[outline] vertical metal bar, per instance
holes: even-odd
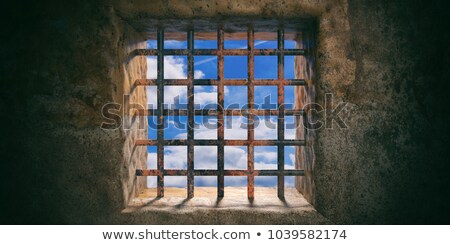
[[[158,118],[157,133],[157,142],[158,140],[157,149],[157,166],[158,170],[157,185],[157,197],[164,197],[164,116],[163,112],[164,90],[164,86],[163,82],[164,76],[164,58],[163,54],[164,44],[164,32],[162,29],[158,29],[157,38],[158,59],[157,68],[157,114]]]
[[[218,31],[218,38],[217,36],[218,44],[218,50],[217,54],[218,66],[218,78],[219,82],[217,92],[218,90],[218,110],[217,119],[218,141],[218,187],[217,194],[219,198],[224,197],[224,59],[223,55],[224,45],[224,32],[221,26]]]
[[[247,33],[247,39],[248,43],[247,45],[249,52],[247,59],[248,59],[248,68],[247,66],[248,74],[248,82],[247,95],[248,99],[247,130],[248,136],[247,134],[248,145],[247,156],[248,166],[247,189],[248,199],[254,199],[254,148],[253,144],[254,136],[254,116],[253,112],[254,106],[254,87],[253,83],[254,77],[254,31],[252,26],[249,26]]]
[[[187,39],[188,41],[188,51],[189,49],[188,58],[188,84],[187,88],[188,106],[188,126],[187,139],[188,143],[187,148],[188,153],[187,158],[187,194],[188,198],[194,198],[194,84],[194,59],[193,55],[194,39],[194,34],[193,30],[189,30]]]
[[[277,128],[278,140],[279,142],[277,147],[278,171],[279,172],[278,177],[278,196],[280,199],[284,199],[284,145],[281,143],[284,139],[284,84],[280,83],[278,85],[278,115]],[[278,80],[284,80],[284,57],[283,52],[279,52],[278,57]],[[278,50],[283,51],[284,49],[284,31],[281,27],[278,31]]]

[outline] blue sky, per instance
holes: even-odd
[[[199,79],[217,79],[217,58],[213,56],[194,56],[194,78]],[[217,169],[217,146],[194,146],[195,169]],[[180,79],[187,78],[187,56],[166,56],[164,60],[165,71],[163,76],[167,79]],[[224,56],[225,65],[225,79],[247,79],[247,56]],[[187,161],[187,146],[166,146],[164,152],[165,169],[186,169]],[[255,56],[255,79],[277,79],[277,56]],[[187,116],[167,116],[165,120],[165,139],[187,139]],[[247,147],[225,146],[225,169],[247,169]],[[276,109],[277,103],[277,86],[255,86],[255,107],[267,109]],[[255,150],[255,169],[276,169],[277,150],[276,146],[257,146]],[[217,86],[194,86],[194,100],[197,108],[216,108],[217,98]],[[217,139],[216,117],[195,116],[196,127],[194,133],[194,139]],[[225,99],[224,103],[226,108],[243,108],[247,102],[247,86],[225,86]],[[255,139],[277,139],[277,119],[275,115],[269,117],[257,117],[258,121],[255,125]],[[187,86],[167,86],[164,90],[166,107],[175,108],[186,108],[187,100]],[[240,126],[246,123],[246,118],[234,116],[225,118],[225,139],[247,139],[247,128]],[[186,176],[171,177],[165,176],[165,187],[186,187]],[[147,56],[147,63],[148,67],[147,78],[155,80],[157,72],[157,63],[156,56]],[[195,186],[217,186],[217,177],[213,176],[195,177]],[[285,169],[293,169],[295,149],[291,146],[285,146]],[[285,78],[295,78],[294,69],[294,56],[285,56]],[[217,49],[217,42],[213,40],[195,40],[194,49]],[[247,49],[247,40],[225,40],[225,49]],[[255,178],[255,186],[264,186],[275,187],[277,180],[275,176]],[[285,120],[289,125],[285,132],[285,139],[295,139],[294,117],[288,115]],[[225,186],[246,186],[246,177],[225,177]],[[147,86],[148,108],[156,108],[156,86]],[[156,169],[156,147],[149,145],[147,165],[150,169]],[[187,47],[186,41],[165,40],[164,44],[166,49],[183,49]],[[149,126],[148,139],[156,139],[156,117],[148,117]],[[285,104],[294,104],[294,86],[285,86]],[[276,48],[277,41],[255,40],[255,48]],[[156,177],[148,177],[148,187],[156,187]],[[286,186],[294,186],[294,177],[286,177]],[[295,48],[295,42],[286,40],[284,48]],[[156,49],[156,41],[151,39],[148,43],[148,48]],[[174,103],[175,98],[180,103]]]

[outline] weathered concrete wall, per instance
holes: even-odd
[[[444,15],[439,4],[420,1],[350,1],[348,8],[332,9],[323,15],[319,30],[318,56],[317,102],[324,104],[325,93],[334,93],[334,105],[342,101],[350,103],[349,111],[340,114],[347,124],[349,129],[339,129],[336,123],[329,129],[323,128],[317,132],[315,168],[314,172],[316,209],[328,218],[338,223],[449,223],[448,196],[449,177],[445,174],[448,170],[448,152],[445,148],[448,143],[448,109],[441,104],[449,100],[443,91],[448,91],[448,70],[449,52],[444,47],[449,40],[448,25],[441,22]],[[339,20],[331,18],[326,24],[325,15],[332,15],[333,11],[343,11],[348,18],[348,25],[343,26]],[[333,56],[328,50],[341,49],[341,56]]]
[[[120,213],[137,187],[145,185],[145,178],[135,184],[134,170],[137,165],[146,165],[146,148],[134,149],[134,139],[140,135],[145,138],[146,130],[103,130],[99,127],[104,119],[101,113],[103,105],[113,102],[122,104],[123,94],[127,94],[136,78],[145,77],[145,59],[129,57],[129,51],[146,46],[144,39],[129,26],[116,16],[112,7],[95,3],[37,3],[21,6],[10,6],[13,14],[8,21],[18,21],[15,26],[7,29],[6,45],[13,50],[2,48],[2,61],[6,66],[2,71],[2,78],[9,82],[2,82],[2,110],[4,115],[8,115],[6,137],[10,141],[2,144],[2,153],[6,153],[5,160],[8,184],[2,187],[8,193],[5,197],[13,199],[10,203],[1,203],[8,222],[45,223],[106,223],[112,214]],[[146,104],[146,96],[142,87],[134,91],[131,101]]]
[[[449,37],[444,8],[436,3],[423,3],[419,0],[405,1],[303,1],[153,1],[137,0],[82,3],[78,1],[59,3],[51,1],[18,5],[8,2],[3,15],[5,26],[1,34],[1,95],[0,107],[5,123],[1,146],[3,182],[0,186],[4,200],[0,204],[2,210],[1,221],[5,223],[109,223],[118,221],[117,217],[136,187],[145,185],[145,180],[135,184],[136,179],[129,177],[145,155],[145,149],[132,148],[137,132],[118,130],[105,131],[99,128],[103,119],[100,112],[103,105],[109,102],[121,103],[123,94],[132,89],[131,82],[145,73],[144,62],[128,56],[128,51],[141,46],[143,40],[124,21],[145,32],[145,21],[151,18],[166,19],[214,18],[225,20],[239,17],[280,19],[300,16],[317,18],[319,25],[317,36],[317,75],[314,82],[316,102],[323,103],[325,93],[333,93],[335,103],[345,101],[351,104],[351,111],[342,115],[349,129],[319,129],[314,142],[315,164],[311,172],[315,186],[311,191],[310,200],[324,216],[337,223],[428,223],[449,222],[448,199],[448,133],[449,96],[448,49]],[[145,101],[145,92],[138,88],[133,96],[136,102]]]
[[[320,110],[316,105],[316,85],[317,69],[316,62],[317,36],[316,38],[317,26],[303,33],[299,33],[296,39],[297,47],[307,50],[307,55],[296,57],[294,62],[295,68],[295,77],[299,79],[305,79],[306,83],[305,86],[296,86],[294,91],[295,101],[294,109],[303,109],[306,113],[302,116],[296,118],[296,139],[300,139],[305,141],[305,146],[296,146],[295,164],[295,168],[304,170],[304,176],[297,176],[295,179],[295,186],[298,191],[301,192],[308,202],[315,205],[315,187],[314,174],[316,159],[315,141],[316,139],[316,128],[320,127],[316,122],[318,119],[315,111]]]
[[[123,87],[123,91],[115,93],[115,101],[120,101],[122,96],[122,107],[124,118],[122,128],[116,129],[122,132],[125,137],[125,141],[123,145],[123,171],[121,175],[124,199],[124,208],[130,199],[135,196],[147,186],[147,178],[143,177],[135,177],[136,169],[147,169],[147,151],[146,147],[136,147],[134,142],[138,139],[147,139],[148,126],[146,118],[141,116],[136,115],[136,109],[147,109],[147,95],[144,86],[134,86],[136,79],[146,78],[147,68],[146,58],[142,56],[132,56],[133,50],[146,48],[146,44],[145,39],[130,26],[120,21],[123,26],[121,41],[122,43],[117,48],[119,52],[119,57],[118,61],[121,67],[115,70],[116,74],[112,75],[117,79],[118,86]],[[128,102],[127,96],[129,96],[129,105]]]
[[[325,94],[331,95],[334,99],[334,107],[343,100],[343,92],[341,88],[355,82],[356,61],[350,54],[352,50],[352,43],[348,15],[348,5],[346,1],[338,1],[333,4],[329,4],[324,12],[317,16],[318,25],[314,31],[300,34],[297,39],[298,46],[308,50],[308,54],[303,57],[297,57],[295,63],[296,77],[307,80],[306,86],[297,86],[295,92],[296,102],[295,107],[306,111],[306,119],[302,118],[301,124],[305,127],[298,127],[296,134],[297,139],[305,139],[306,143],[305,147],[297,147],[296,162],[296,168],[305,170],[305,177],[296,177],[296,187],[312,205],[319,207],[328,202],[333,203],[337,183],[343,180],[336,176],[349,171],[345,162],[319,159],[323,154],[327,154],[327,149],[318,144],[318,138],[327,141],[329,136],[335,131],[340,131],[339,126],[326,119],[326,110],[333,106],[325,101]],[[355,106],[351,101],[346,101],[347,105],[346,109],[338,115],[347,120],[348,113],[352,112]],[[331,172],[323,171],[321,166],[329,167]],[[325,177],[327,182],[315,183]],[[332,149],[341,154],[342,149]],[[335,188],[332,192],[329,188]]]

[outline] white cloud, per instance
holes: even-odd
[[[247,139],[247,130],[245,121],[245,118],[241,116],[237,117],[227,117],[225,120],[224,125],[225,123],[224,135],[225,139]]]
[[[277,120],[273,117],[260,117],[258,122],[255,122],[255,131],[254,135],[255,139],[277,139]]]
[[[167,79],[181,79],[186,78],[185,68],[186,64],[185,65],[184,59],[176,58],[172,56],[164,56],[164,77]],[[181,103],[186,102],[187,91],[186,87],[180,86],[166,86],[164,92],[164,104],[173,104],[175,96],[180,96]],[[147,104],[150,105],[148,109],[156,109],[157,99],[157,86],[147,86],[146,90],[147,94]],[[147,57],[147,79],[157,79],[157,61],[156,57]]]
[[[195,169],[217,169],[217,146],[194,146]],[[247,169],[247,151],[246,147],[230,146],[225,146],[225,169]],[[166,147],[170,150],[165,150],[165,167],[175,169],[186,169],[187,161],[187,147]],[[255,151],[255,165],[255,169],[263,170],[264,169],[277,169],[277,151],[264,150],[266,151]],[[246,129],[240,129],[241,123],[244,123],[244,118],[237,117],[233,119],[232,128],[225,131],[226,138],[232,136],[231,138],[244,135],[245,139],[247,135]],[[217,129],[210,129],[203,126],[195,130],[195,138],[200,139],[216,139],[217,135]],[[261,136],[273,135],[272,131],[274,131],[276,136],[276,126],[275,130],[268,127],[261,121],[255,131],[255,137],[257,133]],[[166,186],[186,187],[186,178],[173,178],[166,182]],[[227,185],[238,186],[246,186],[246,180],[240,178],[234,177],[227,180]],[[147,166],[156,168],[156,153],[149,153],[148,160],[155,163]],[[202,181],[202,186],[216,186],[215,177],[207,181]],[[295,162],[295,154],[288,154],[290,162]],[[154,186],[156,180],[154,179],[148,181],[148,187]],[[186,138],[186,132],[176,136],[176,138]],[[293,165],[285,164],[286,169],[293,168]],[[292,180],[288,183],[286,177],[286,184],[292,186]],[[272,119],[272,123],[276,122]]]
[[[187,77],[186,70],[186,66],[185,59],[172,56],[164,56],[164,78],[167,79],[186,79]]]
[[[150,169],[156,169],[157,165],[157,153],[148,153],[147,158],[147,168]]]
[[[260,151],[256,151],[255,149],[254,157],[257,158],[261,158],[265,159],[265,161],[273,162],[277,160],[277,152],[275,151],[264,151],[266,152]]]
[[[157,77],[157,61],[156,57],[147,57],[147,79],[156,79]]]
[[[289,158],[291,162],[291,163],[295,163],[295,155],[293,154],[289,154]]]
[[[164,79],[187,79],[186,68],[187,64],[185,59],[179,58],[172,56],[164,56]],[[164,93],[164,104],[174,104],[174,98],[179,95],[180,98],[180,103],[186,103],[187,97],[187,88],[184,86],[166,86]],[[157,79],[157,61],[156,57],[147,57],[147,79]],[[156,108],[157,99],[157,95],[156,86],[147,86],[147,105],[154,105],[149,107],[149,109]],[[205,94],[200,95],[199,100],[203,102],[210,102],[214,103],[212,96],[207,93],[203,93]],[[194,72],[194,79],[202,79],[205,75],[203,71],[199,70]]]
[[[224,159],[225,169],[247,169],[247,151],[246,147],[232,146],[225,146],[224,149],[224,153],[225,157]]]
[[[197,124],[195,129],[194,130],[194,138],[197,139],[217,139],[217,119],[210,117],[203,117],[203,121],[201,121]]]
[[[155,176],[148,176],[147,179],[147,187],[150,188],[156,188],[157,186],[157,177]]]
[[[186,64],[185,59],[173,56],[164,56],[164,78],[167,79],[185,79],[187,78],[186,69]],[[157,77],[157,58],[152,56],[151,57],[147,57],[147,79],[156,79]]]
[[[294,154],[290,154],[288,155],[290,162],[286,162],[285,165],[285,169],[295,169],[295,156]]]
[[[167,169],[186,169],[187,165],[187,146],[165,146],[164,153],[164,167]]]
[[[217,146],[194,146],[195,169],[217,169]],[[187,161],[187,146],[180,146],[178,147],[166,147],[164,156],[165,168],[170,169],[186,169]],[[246,147],[228,146],[225,149],[225,165],[226,169],[247,169],[247,152]],[[166,56],[164,59],[164,77],[167,79],[183,79],[187,77],[185,59],[178,58],[171,56]],[[262,117],[255,129],[255,139],[277,139],[276,119],[272,117],[266,122]],[[231,128],[225,128],[225,139],[247,139],[247,131],[244,117],[233,117],[231,124]],[[258,158],[255,162],[255,169],[277,169],[276,158],[278,157],[276,152],[267,151],[265,152],[255,152],[255,159]],[[165,96],[164,103],[169,104],[173,104],[175,96],[180,96],[181,103],[186,103],[187,95],[187,88],[184,86],[167,86],[164,92]],[[204,91],[201,87],[197,87],[194,98],[196,104],[213,104],[217,103],[217,89],[210,91]],[[204,125],[200,125],[200,127],[195,129],[195,139],[217,139],[217,129],[208,129]],[[156,57],[147,57],[147,79],[157,79],[157,62]],[[186,187],[186,177],[182,176],[176,177],[165,177],[165,182],[166,186]],[[147,94],[148,104],[153,104],[156,109],[157,97],[156,86],[147,86]],[[227,185],[246,186],[246,177],[234,177],[232,178],[227,178]],[[147,162],[148,169],[156,169],[157,156],[156,153],[148,153]],[[203,186],[217,186],[217,177],[202,177],[203,179],[199,182]],[[156,177],[148,177],[148,187],[156,187]],[[194,79],[202,79],[205,75],[203,71],[198,70],[194,74]],[[285,130],[286,137],[291,138],[295,137],[295,130]],[[289,154],[289,158],[292,162],[296,162],[294,154]],[[186,138],[186,133],[179,134],[174,138]],[[225,95],[230,96],[229,88],[225,86]],[[216,59],[215,58],[202,62],[204,63]],[[240,127],[244,124],[244,128]]]
[[[194,155],[195,169],[217,169],[217,146],[194,146]],[[246,147],[232,146],[225,146],[225,169],[247,169],[247,152]],[[186,169],[187,148],[185,146],[181,147],[166,147],[164,159],[166,169]],[[255,162],[255,169],[259,170],[270,169],[277,169],[276,158],[278,153],[274,152],[255,152],[255,158],[261,159]],[[165,185],[175,187],[186,187],[186,177],[165,177]],[[246,178],[232,177],[234,178],[227,178],[226,183],[227,186],[246,186]],[[156,153],[149,153],[148,158],[147,165],[149,169],[156,169]],[[200,181],[201,186],[217,186],[216,176],[210,178],[205,178]],[[149,177],[147,187],[156,187],[156,177]],[[286,177],[286,186],[293,186],[293,179]],[[289,159],[293,162],[295,158],[294,154],[289,154]],[[291,165],[285,165],[286,169],[292,169]]]
[[[259,162],[255,162],[255,169],[260,170],[268,169],[273,170],[277,169],[277,164],[270,163],[268,164],[267,162],[257,161]]]
[[[194,70],[194,79],[201,79],[205,77],[205,73],[204,72],[200,70],[196,70],[195,72]]]
[[[181,58],[174,56],[164,56],[164,79],[187,79],[187,72],[186,74],[187,68],[186,59]],[[157,57],[147,57],[147,79],[157,79]],[[204,78],[205,74],[202,70],[196,70],[194,73],[194,79],[200,79]]]
[[[286,116],[285,119],[285,138],[288,139],[295,139],[296,136],[296,132],[297,128],[295,124],[295,117],[293,116]],[[301,123],[298,126],[298,128],[302,128],[303,127]]]
[[[285,128],[285,139],[295,139],[296,137],[296,131],[295,127],[294,129],[289,129]]]
[[[164,104],[169,105],[171,109],[172,108],[176,108],[174,107],[175,103],[179,103],[182,104],[186,105],[187,103],[187,87],[185,86],[165,86],[164,89]],[[179,99],[178,102],[175,101],[177,95]]]
[[[194,95],[194,103],[200,105],[201,105],[202,109],[205,105],[210,104],[217,104],[217,93],[215,92],[196,92]]]
[[[146,86],[147,101],[148,109],[156,109],[157,105],[157,87],[155,86]]]
[[[217,169],[217,146],[194,146],[194,155],[195,169]]]

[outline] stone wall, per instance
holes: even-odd
[[[135,173],[137,169],[147,169],[147,149],[143,146],[137,147],[134,142],[138,139],[147,139],[148,125],[146,117],[136,115],[137,109],[147,109],[147,96],[145,86],[135,86],[136,79],[146,78],[147,68],[146,58],[143,56],[134,56],[133,51],[137,49],[143,49],[147,47],[145,39],[130,26],[122,22],[124,25],[121,44],[118,48],[120,52],[119,61],[121,65],[120,69],[115,70],[114,77],[117,77],[117,83],[124,88],[122,92],[117,91],[116,96],[118,102],[122,96],[122,104],[124,119],[122,128],[117,130],[121,130],[125,137],[125,141],[123,145],[123,167],[121,175],[124,198],[123,207],[126,207],[129,199],[140,193],[143,189],[147,187],[147,177],[136,177]],[[127,102],[126,96],[129,96],[129,106]]]
[[[448,127],[444,126],[449,122],[448,109],[441,104],[449,100],[444,91],[448,91],[449,72],[443,68],[449,62],[449,53],[443,49],[450,36],[444,31],[448,25],[441,22],[443,15],[438,3],[429,4],[421,1],[350,1],[348,6],[338,4],[320,15],[317,42],[317,77],[314,81],[315,101],[325,107],[327,92],[333,95],[333,109],[339,103],[344,102],[348,105],[339,115],[345,121],[347,128],[341,128],[335,121],[315,131],[314,157],[308,159],[308,153],[303,156],[304,164],[308,167],[313,167],[312,174],[303,178],[302,192],[324,216],[338,223],[388,224],[405,223],[449,223],[449,212],[445,207],[449,202],[446,192],[450,183],[443,169],[448,169],[448,151],[444,150],[448,142]],[[325,123],[326,115],[322,112],[317,116]],[[299,98],[307,98],[300,91],[296,91]]]
[[[295,168],[304,170],[304,176],[297,176],[295,179],[295,187],[311,204],[315,205],[315,180],[314,182],[315,158],[316,152],[314,148],[316,136],[316,122],[318,119],[316,113],[319,109],[315,106],[316,100],[316,89],[315,85],[316,81],[316,56],[317,36],[316,38],[317,27],[315,26],[311,30],[298,34],[296,39],[297,47],[307,50],[307,55],[296,57],[294,61],[295,71],[295,77],[299,79],[305,79],[305,86],[296,86],[294,91],[295,101],[294,109],[301,109],[305,111],[304,115],[296,118],[296,139],[300,139],[305,141],[305,146],[296,146],[295,164]]]
[[[131,50],[145,47],[144,39],[116,15],[112,6],[96,3],[67,2],[63,3],[37,2],[22,6],[11,6],[12,15],[8,21],[18,24],[5,30],[9,34],[4,40],[13,50],[6,49],[2,45],[3,63],[7,66],[2,71],[2,78],[9,82],[2,82],[2,110],[4,115],[8,115],[6,138],[10,141],[2,144],[3,159],[9,165],[5,167],[7,184],[2,186],[7,198],[12,198],[10,203],[1,203],[10,223],[105,223],[126,206],[129,197],[136,192],[137,188],[145,185],[145,177],[137,183],[133,173],[137,165],[146,166],[146,148],[134,149],[134,138],[146,136],[146,130],[104,130],[100,128],[104,119],[101,114],[103,105],[113,102],[122,105],[123,95],[129,93],[135,79],[146,75],[145,58],[130,57]],[[146,96],[143,88],[137,88],[133,94],[130,101],[146,104]],[[18,213],[5,210],[18,210]]]
[[[316,76],[311,80],[316,102],[323,104],[326,92],[333,94],[335,104],[344,101],[350,105],[342,115],[349,129],[321,128],[310,143],[314,159],[310,166],[310,180],[314,185],[306,196],[324,216],[337,223],[449,223],[448,177],[449,111],[449,80],[448,26],[445,21],[446,13],[441,1],[425,2],[419,0],[407,1],[329,1],[322,0],[287,1],[191,1],[187,0],[159,1],[134,0],[94,1],[66,1],[62,3],[48,0],[23,4],[5,2],[0,50],[2,60],[0,108],[4,124],[1,147],[2,171],[2,223],[33,223],[84,224],[117,222],[129,198],[145,185],[145,180],[132,177],[136,167],[145,163],[145,148],[133,148],[133,140],[146,131],[103,130],[99,127],[104,119],[101,115],[103,104],[113,102],[121,104],[123,95],[134,89],[132,101],[145,103],[145,91],[141,88],[133,89],[133,79],[145,75],[144,59],[129,56],[129,51],[137,47],[144,47],[144,38],[134,31],[145,32],[149,19],[194,19],[207,18],[224,21],[236,18],[264,18],[280,20],[301,17],[315,18],[317,22]]]

